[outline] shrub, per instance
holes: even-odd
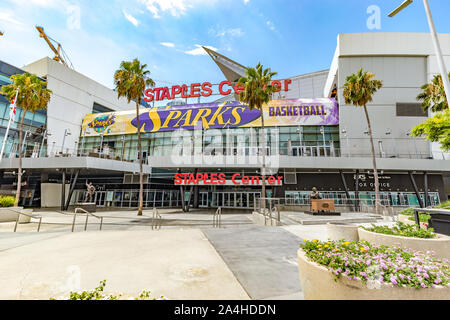
[[[398,213],[402,215],[412,216],[414,213],[414,209],[412,208],[408,208],[404,210],[403,210],[400,212]]]
[[[406,237],[423,238],[433,238],[437,235],[433,233],[433,229],[431,228],[427,230],[422,229],[415,225],[406,224],[401,222],[397,222],[395,226],[391,227],[385,226],[379,226],[372,224],[372,228],[367,228],[363,227],[365,230],[378,233],[390,235],[402,236]]]
[[[103,292],[106,285],[106,280],[100,281],[99,286],[92,290],[88,291],[74,292],[70,292],[69,297],[65,300],[118,300],[123,294],[113,295],[107,295]],[[144,290],[139,295],[136,299],[135,297],[134,300],[147,300],[151,299],[150,294],[152,292]],[[166,299],[162,296],[159,298],[164,300]],[[50,298],[50,300],[57,300],[54,298]],[[157,300],[155,297],[151,300]]]
[[[15,198],[11,196],[0,196],[0,207],[10,207],[14,206]]]
[[[365,284],[372,288],[385,284],[391,284],[402,287],[425,288],[434,287],[438,285],[445,286],[449,285],[450,281],[450,266],[449,261],[445,259],[441,260],[424,253],[395,247],[379,246],[373,246],[369,243],[365,241],[358,242],[340,241],[335,241],[321,242],[318,240],[309,241],[305,240],[305,244],[301,245],[307,257],[314,262],[324,266],[334,274],[334,280],[337,281],[341,276],[345,276],[350,280],[360,280]]]
[[[439,205],[434,207],[435,208],[446,209],[450,209],[450,200],[448,200],[444,202]]]

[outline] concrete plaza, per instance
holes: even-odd
[[[223,214],[220,228],[214,227],[211,212],[182,213],[176,210],[162,210],[160,227],[154,228],[151,211],[145,211],[143,217],[136,217],[136,211],[98,212],[104,219],[102,232],[95,218],[90,218],[87,231],[84,231],[84,218],[80,216],[75,227],[75,232],[71,232],[73,215],[50,211],[37,212],[44,218],[40,233],[36,232],[36,223],[20,224],[16,233],[12,232],[15,223],[0,223],[0,299],[46,299],[66,296],[72,290],[85,290],[95,288],[101,280],[107,280],[106,293],[122,293],[126,296],[135,296],[143,290],[150,290],[154,298],[162,296],[168,299],[303,299],[299,279],[296,258],[297,248],[304,239],[327,239],[326,225],[302,225],[293,223],[279,227],[264,227],[254,225],[249,214]]]

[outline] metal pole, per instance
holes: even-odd
[[[43,135],[41,145],[39,151],[39,157],[41,157],[43,147],[45,139],[47,134],[47,130],[45,130]]]
[[[438,64],[442,78],[443,83],[445,92],[447,99],[447,103],[450,96],[450,86],[449,82],[448,73],[444,62],[440,45],[436,31],[430,8],[429,5],[428,0],[423,0],[431,34],[435,51],[437,56]],[[448,103],[449,107],[450,109],[450,103]]]
[[[67,129],[65,129],[63,140],[61,150],[61,154],[65,153],[63,152],[65,141],[65,140],[67,133]]]
[[[431,204],[429,202],[428,185],[428,172],[425,171],[424,174],[424,184],[425,200],[425,207],[427,207]]]
[[[355,189],[355,211],[358,212],[359,212],[359,170],[356,170]]]
[[[124,152],[125,142],[125,136],[122,136],[121,141],[122,139],[122,143],[121,156],[121,161],[123,161]]]
[[[349,140],[348,135],[346,132],[346,141],[348,156],[348,157],[352,156],[350,155],[350,151]]]
[[[65,203],[65,186],[66,174],[65,169],[62,169],[62,181],[61,198],[61,210],[64,211]]]
[[[393,135],[391,136],[392,140],[393,152],[395,157],[398,157],[397,152],[396,144],[394,136]]]
[[[414,190],[420,206],[420,208],[424,208],[424,205],[422,200],[420,196],[420,192],[419,191],[413,175],[413,172],[409,171],[408,173]]]
[[[22,143],[20,151],[24,156],[25,158],[25,155],[24,148],[27,137],[29,132],[27,131],[26,130],[24,137],[22,141]]]
[[[75,176],[72,182],[67,199],[65,202],[64,210],[68,210],[68,206],[69,207],[73,192],[75,188],[76,183],[78,178],[79,172],[79,170],[77,170],[75,174]]]
[[[100,147],[99,151],[100,155],[101,158],[101,154],[103,151],[103,141],[104,133],[101,133]]]
[[[322,134],[323,142],[324,152],[325,158],[327,155],[326,146],[325,133],[324,126],[322,126],[320,130]],[[319,154],[318,156],[320,156]]]

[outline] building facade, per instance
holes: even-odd
[[[382,205],[398,207],[433,205],[448,199],[447,181],[450,172],[449,155],[442,153],[437,145],[409,135],[411,128],[427,119],[416,99],[422,86],[438,72],[429,34],[410,33],[339,34],[335,54],[330,69],[279,80],[283,88],[264,109],[268,174],[283,182],[267,186],[268,197],[281,198],[287,204],[308,205],[310,189],[317,187],[324,197],[334,199],[337,205],[353,208],[361,204],[374,205],[374,179],[366,120],[362,109],[344,104],[342,93],[346,77],[362,68],[376,74],[376,79],[383,80],[383,87],[368,106],[375,141]],[[187,204],[196,207],[216,207],[250,209],[260,193],[260,184],[243,184],[242,177],[261,176],[261,112],[249,110],[237,101],[232,89],[229,94],[213,102],[198,100],[190,104],[168,99],[164,107],[142,108],[140,117],[145,175],[144,206],[173,207]],[[43,59],[24,68],[48,80],[50,89],[55,93],[47,114],[47,128],[51,134],[46,142],[47,150],[41,159],[25,159],[25,165],[38,183],[49,182],[70,184],[71,191],[65,202],[76,203],[84,198],[86,179],[97,185],[96,201],[99,206],[136,207],[138,202],[137,131],[134,106],[118,100],[114,92],[49,59]],[[219,53],[205,49],[224,75],[230,89],[245,71],[245,67]],[[207,176],[221,174],[224,184],[176,182],[176,174],[189,174]],[[446,62],[450,66],[450,34],[439,35]],[[18,166],[13,158],[0,164],[0,169],[12,184],[14,178],[5,174]],[[64,134],[69,127],[71,136]],[[211,87],[217,92],[217,84]]]

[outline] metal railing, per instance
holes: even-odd
[[[159,213],[158,209],[154,207],[152,211],[152,230],[157,230],[161,229],[162,222],[162,218],[160,214]]]
[[[41,231],[40,230],[41,223],[42,219],[42,216],[38,215],[29,214],[21,212],[18,212],[18,216],[16,221],[15,223],[14,232],[16,232],[18,224],[19,224],[20,216],[23,215],[30,217],[30,219],[39,219],[38,227],[37,228],[37,232]]]
[[[222,212],[222,208],[220,207],[214,212],[213,217],[213,227],[221,228],[221,222],[222,216],[221,218]]]
[[[275,221],[276,221],[275,225],[281,221],[280,207],[283,199],[277,198],[254,198],[254,211],[261,214],[265,217],[265,226],[269,220],[271,226],[273,226]]]
[[[369,138],[355,139],[335,141],[337,148],[330,140],[324,143],[315,141],[292,142],[292,144],[283,140],[278,140],[266,145],[266,156],[314,157],[360,157],[365,158],[373,156],[368,148]],[[123,161],[137,162],[137,158],[130,159],[128,155],[131,149],[133,155],[137,154],[133,148],[128,147],[124,149],[120,140],[113,142],[115,147],[97,145],[93,147],[87,147],[81,142],[69,147],[61,146],[54,144],[48,145],[37,150],[31,146],[23,147],[23,157],[28,158],[57,157],[93,157]],[[144,163],[148,164],[148,159],[154,156],[171,156],[177,153],[188,156],[200,155],[207,156],[221,155],[226,156],[262,156],[263,148],[259,145],[253,144],[231,144],[223,143],[223,145],[197,145],[198,142],[185,143],[179,144],[170,142],[172,144],[155,146],[148,150],[148,156],[144,156]],[[449,154],[441,151],[430,151],[430,143],[422,139],[400,138],[394,140],[388,139],[374,138],[375,142],[379,141],[376,147],[376,158],[385,158],[428,159],[446,160],[450,159]],[[17,143],[9,150],[5,150],[4,158],[17,158],[20,147]],[[175,144],[181,148],[174,148]]]
[[[396,215],[394,213],[393,207],[380,204],[380,209],[381,211],[377,214],[379,214],[386,217],[391,217],[395,219]],[[376,211],[376,207],[375,205],[361,204],[360,207],[360,212],[367,213],[377,213]]]
[[[72,232],[74,232],[74,229],[77,215],[79,214],[79,211],[82,211],[82,213],[86,214],[86,217],[84,231],[87,231],[88,220],[89,216],[90,215],[98,219],[100,219],[100,225],[99,230],[102,230],[103,221],[103,217],[100,217],[82,208],[75,208],[75,211],[72,226]]]

